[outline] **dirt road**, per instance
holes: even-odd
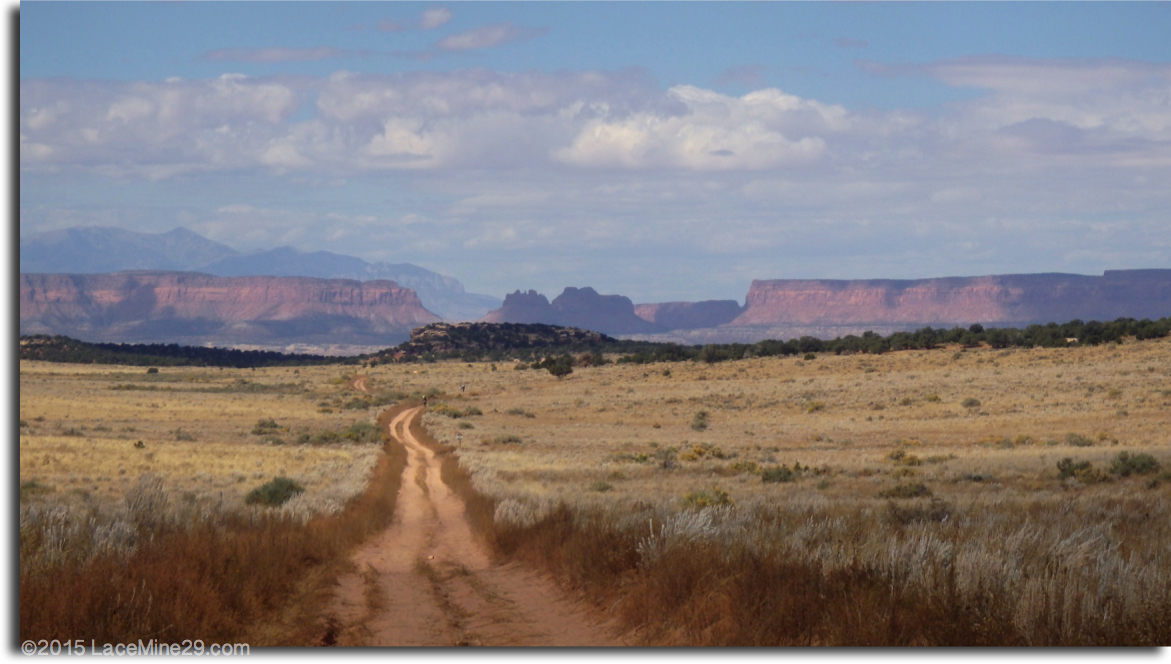
[[[389,423],[390,434],[406,447],[409,456],[394,521],[388,529],[361,548],[353,558],[358,572],[342,577],[332,606],[337,646],[613,646],[624,645],[565,598],[550,582],[515,565],[494,566],[473,536],[464,517],[464,503],[440,481],[439,460],[409,432],[409,421],[422,416],[421,406],[402,412]]]

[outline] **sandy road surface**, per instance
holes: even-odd
[[[422,407],[402,411],[388,424],[391,435],[408,449],[408,460],[394,521],[385,531],[362,547],[353,558],[358,572],[341,577],[334,600],[332,640],[343,646],[616,646],[622,643],[571,603],[550,582],[515,565],[494,566],[474,538],[465,519],[463,502],[440,481],[439,460],[409,432],[409,421],[422,416]],[[365,381],[355,381],[354,388],[363,390]]]

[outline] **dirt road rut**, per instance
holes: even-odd
[[[389,424],[390,434],[408,449],[408,459],[393,525],[360,549],[353,558],[357,571],[340,579],[333,606],[333,623],[337,646],[623,646],[606,627],[593,622],[548,581],[515,565],[494,566],[473,536],[464,517],[464,503],[440,481],[439,460],[410,433],[409,421],[422,415],[421,407],[400,412]]]

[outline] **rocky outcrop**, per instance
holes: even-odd
[[[20,334],[62,334],[90,341],[165,342],[226,345],[291,341],[315,343],[393,345],[409,338],[410,329],[440,320],[422,306],[415,293],[390,281],[366,281],[288,277],[222,277],[190,272],[133,271],[108,274],[20,274]]]
[[[534,290],[522,292],[518,290],[513,293],[506,295],[501,307],[486,314],[482,321],[488,323],[535,323],[556,324],[555,320],[556,316],[552,309],[548,299]]]
[[[679,302],[640,304],[635,306],[635,314],[649,322],[662,325],[672,330],[686,330],[717,327],[731,322],[743,312],[743,308],[736,300],[711,300],[696,302]]]
[[[1034,274],[906,280],[784,280],[754,281],[747,295],[745,309],[729,326],[902,326],[907,327],[968,325],[974,323],[1014,326],[1074,320],[1112,320],[1120,317],[1155,318],[1171,314],[1171,269],[1106,271],[1102,277],[1066,274]]]
[[[503,306],[484,317],[483,322],[540,323],[591,330],[611,335],[630,334],[646,334],[667,331],[665,326],[644,320],[635,314],[633,302],[629,298],[619,295],[600,295],[592,288],[567,287],[560,296],[549,302],[545,296],[531,290],[526,293],[518,291],[506,296]]]

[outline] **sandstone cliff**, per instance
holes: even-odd
[[[660,324],[671,330],[686,330],[715,327],[729,323],[739,316],[745,310],[735,300],[711,300],[696,302],[679,302],[640,304],[635,306],[635,314],[649,322]]]
[[[240,344],[290,341],[356,344],[394,345],[408,338],[411,328],[439,321],[438,317],[423,308],[414,292],[391,281],[366,281],[293,277],[217,277],[201,273],[148,271],[136,271],[107,274],[78,275],[62,274],[20,274],[20,333],[62,334],[91,341],[117,341]]]
[[[534,323],[557,324],[554,320],[556,316],[552,309],[547,297],[532,290],[523,293],[518,290],[513,293],[506,295],[501,307],[491,311],[482,318],[482,322],[493,323]]]
[[[1171,314],[1171,270],[1107,271],[1102,277],[1066,274],[1035,274],[907,280],[786,280],[754,281],[748,293],[744,312],[728,325],[733,326],[835,326],[846,325],[949,326],[976,323],[1014,326],[1079,319],[1113,320],[1120,317],[1155,318]]]
[[[483,322],[541,323],[586,329],[611,335],[628,334],[646,334],[666,331],[667,327],[643,319],[636,315],[633,303],[629,298],[619,295],[600,295],[591,287],[580,288],[568,287],[550,303],[545,296],[531,290],[526,293],[518,291],[506,296],[503,306],[484,317]]]

